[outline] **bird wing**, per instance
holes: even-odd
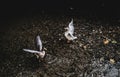
[[[36,38],[37,47],[39,47],[40,52],[42,49],[42,44],[39,34]]]
[[[33,50],[27,49],[23,49],[24,51],[32,53],[39,53],[41,52]]]
[[[74,33],[74,29],[73,22],[73,18],[69,24],[69,31],[72,35]]]

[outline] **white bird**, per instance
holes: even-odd
[[[44,58],[45,54],[45,51],[42,50],[42,44],[39,34],[36,38],[36,42],[38,50],[39,51],[35,50],[25,49],[22,50],[24,51],[36,54],[37,58],[42,57],[40,58]]]
[[[72,19],[67,28],[64,28],[67,30],[64,35],[65,35],[65,37],[69,40],[67,41],[71,41],[78,38],[74,36],[73,37],[74,32],[73,19]]]

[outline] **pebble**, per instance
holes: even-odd
[[[111,64],[115,64],[115,60],[114,59],[110,59],[110,62]]]

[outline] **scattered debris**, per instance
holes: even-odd
[[[103,40],[104,45],[107,45],[110,41],[108,39],[104,39],[106,40]]]
[[[87,45],[85,45],[83,47],[85,51],[87,49]]]
[[[100,60],[100,62],[103,62],[104,61],[104,57],[101,57]]]
[[[115,60],[114,59],[110,59],[110,62],[111,64],[115,64]]]
[[[112,40],[111,43],[116,44],[118,42],[116,40]]]

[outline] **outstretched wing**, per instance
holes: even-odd
[[[36,39],[37,46],[40,52],[42,49],[42,44],[39,34],[36,38]]]
[[[73,22],[73,18],[69,24],[69,31],[72,35],[74,33],[74,29]]]
[[[41,52],[33,50],[27,49],[23,49],[24,51],[32,53],[39,53]]]

